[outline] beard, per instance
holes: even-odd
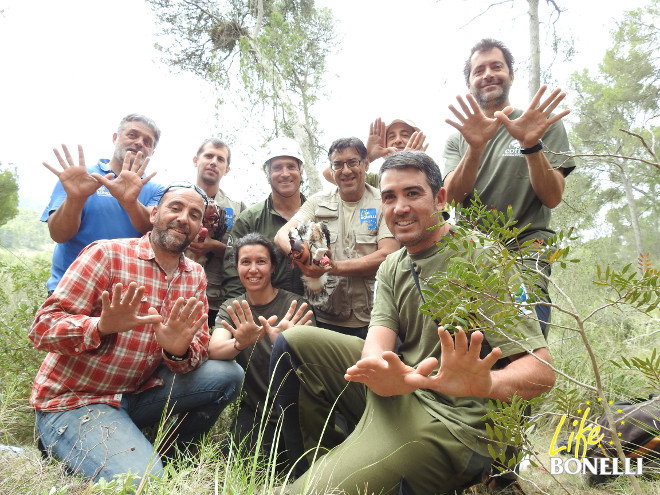
[[[471,88],[471,92],[481,109],[490,109],[501,110],[507,103],[509,99],[509,94],[511,86],[511,82],[507,79],[503,79],[497,89],[486,92],[481,88]]]
[[[152,242],[165,251],[175,254],[181,254],[190,244],[193,240],[195,236],[191,236],[189,228],[182,227],[175,222],[170,222],[164,230],[154,225],[151,234],[151,238]],[[180,239],[173,236],[169,233],[169,228],[178,228],[182,230],[185,230],[187,235],[185,239]]]

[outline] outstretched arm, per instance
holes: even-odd
[[[51,238],[58,243],[65,243],[76,235],[80,227],[82,210],[87,200],[101,185],[87,170],[82,146],[78,145],[79,164],[77,166],[67,148],[63,143],[64,160],[57,149],[53,150],[62,169],[60,171],[43,161],[45,167],[57,176],[66,194],[66,198],[54,212],[48,217],[48,225]]]
[[[548,87],[544,84],[535,95],[526,111],[519,118],[511,121],[505,111],[495,112],[495,116],[502,124],[513,138],[517,139],[522,148],[531,148],[538,144],[550,126],[571,112],[567,109],[553,116],[552,112],[566,96],[559,88],[555,89],[546,99],[541,102],[542,97]],[[540,152],[524,155],[527,161],[532,188],[543,204],[549,208],[555,208],[561,201],[565,184],[564,175],[562,169],[553,169],[544,153]]]

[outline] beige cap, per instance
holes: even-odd
[[[412,120],[402,119],[394,119],[391,123],[386,126],[386,132],[387,132],[389,128],[393,125],[397,123],[402,123],[407,125],[413,128],[415,132],[420,132],[420,128],[416,126],[416,125]]]

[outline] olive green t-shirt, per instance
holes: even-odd
[[[422,290],[430,289],[424,282],[437,272],[446,271],[449,258],[454,252],[444,248],[444,238],[440,243],[414,255],[409,255],[404,248],[388,256],[378,270],[374,306],[369,326],[382,325],[395,331],[402,342],[399,351],[404,363],[415,368],[426,357],[435,357],[441,360],[441,347],[436,323],[430,316],[420,313],[419,308],[423,303],[410,269],[410,259],[418,273]],[[440,420],[459,441],[479,454],[488,456],[487,442],[479,437],[487,437],[483,420],[487,407],[488,399],[467,397],[459,398],[427,390],[416,390],[416,394],[429,414]],[[492,348],[500,347],[503,357],[547,346],[538,324],[534,320],[523,319],[507,337],[494,332],[486,332],[485,336]]]
[[[269,382],[269,366],[272,344],[266,335],[262,340],[240,352],[235,359],[245,371],[243,386],[244,396],[242,401],[257,413],[256,422],[260,419],[268,392]],[[250,305],[254,320],[258,322],[258,317],[262,316],[267,319],[274,315],[278,316],[278,323],[286,314],[294,300],[298,302],[297,311],[303,302],[308,302],[300,296],[280,288],[275,298],[270,302],[264,305]],[[234,326],[226,308],[233,303],[234,299],[228,299],[220,307],[216,321],[219,328],[222,320]],[[239,301],[247,300],[247,294],[243,293],[235,299]],[[311,317],[311,325],[316,326],[315,316]],[[307,309],[312,309],[309,303]]]

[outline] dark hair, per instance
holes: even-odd
[[[423,172],[434,196],[436,195],[443,185],[443,179],[439,168],[435,161],[428,155],[422,151],[410,150],[405,150],[392,154],[386,158],[379,170],[379,178],[388,170],[396,169],[399,170],[410,168],[416,169]]]
[[[231,159],[231,150],[225,142],[218,138],[208,138],[203,141],[199,147],[195,156],[199,157],[203,150],[206,145],[210,143],[214,147],[219,149],[223,149],[223,148],[227,150],[227,165],[230,165]]]
[[[328,158],[332,160],[332,155],[335,151],[340,152],[350,148],[353,148],[359,154],[361,159],[363,160],[367,159],[367,152],[366,148],[364,144],[359,138],[355,137],[350,137],[348,138],[341,138],[334,141],[331,145],[328,152]]]
[[[260,245],[265,247],[268,251],[271,263],[275,268],[277,265],[277,260],[275,247],[273,243],[260,233],[251,232],[237,240],[234,244],[234,262],[235,266],[238,266],[239,254],[240,248],[251,245]]]
[[[510,50],[500,41],[489,38],[484,38],[472,47],[470,54],[464,65],[464,74],[466,82],[468,84],[471,71],[471,59],[475,52],[486,52],[492,50],[493,48],[497,48],[501,50],[510,73],[513,74],[513,70],[514,58]]]
[[[148,127],[153,131],[154,135],[154,148],[156,147],[159,141],[161,133],[155,122],[151,119],[143,115],[139,114],[129,114],[122,119],[119,125],[117,133],[121,133],[124,128],[128,122],[132,122],[136,121],[141,123]]]

